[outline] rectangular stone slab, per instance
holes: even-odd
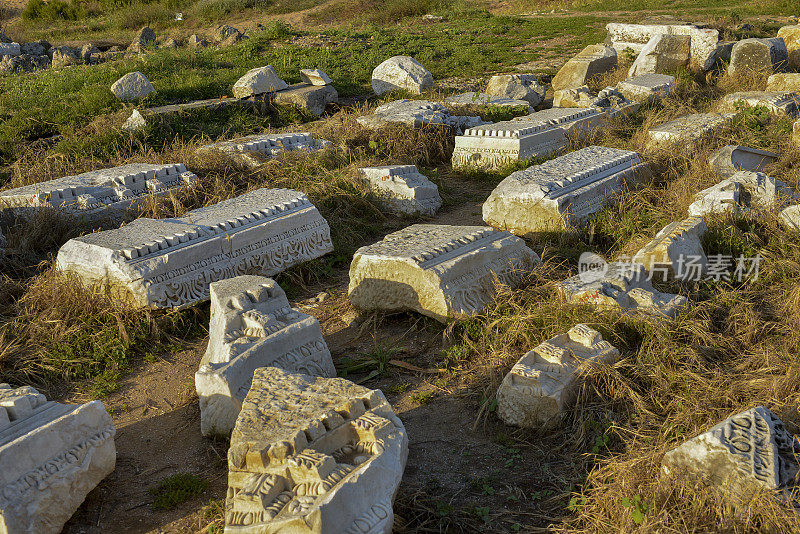
[[[581,139],[606,123],[609,117],[602,109],[593,108],[550,108],[512,119],[515,122],[523,122],[540,125],[551,125],[562,129],[567,133],[571,133]]]
[[[298,150],[310,152],[318,151],[330,146],[330,142],[326,140],[313,138],[310,133],[304,132],[297,133],[265,134],[253,135],[226,141],[205,145],[197,149],[199,153],[216,150],[249,167],[256,167],[264,163],[264,161],[278,156],[285,152]]]
[[[736,115],[735,113],[702,113],[682,116],[668,122],[652,127],[648,132],[648,139],[647,148],[653,150],[675,148],[676,145],[691,150],[695,144],[725,127],[731,123]]]
[[[452,158],[452,167],[457,168],[473,168],[484,169],[502,166],[517,161],[550,154],[566,147],[567,142],[562,129],[549,124],[532,124],[516,121],[506,121],[467,129],[464,134],[455,138],[455,146]]]
[[[445,98],[444,103],[454,107],[475,105],[476,106],[520,107],[527,109],[531,109],[529,103],[523,100],[518,100],[502,96],[489,95],[483,93],[467,92]]]
[[[762,172],[766,166],[778,160],[779,156],[773,152],[737,145],[727,145],[714,152],[709,158],[709,165],[720,174],[727,177],[741,171]]]
[[[669,94],[674,88],[676,84],[675,78],[669,75],[657,74],[644,74],[630,77],[625,80],[619,82],[616,87],[626,98],[639,102],[656,100]]]
[[[209,285],[215,281],[243,274],[274,275],[290,267],[320,256],[333,250],[328,224],[303,193],[288,189],[260,189],[217,204],[191,211],[182,217],[158,220],[142,218],[120,228],[86,235],[68,241],[60,250],[57,257],[57,266],[60,270],[75,273],[86,281],[105,281],[129,292],[136,304],[156,308],[181,308],[209,299]]]
[[[360,168],[359,173],[365,183],[376,196],[383,207],[398,214],[411,215],[419,214],[432,217],[441,206],[442,202],[437,186],[420,173],[414,165],[391,165],[387,166]]]

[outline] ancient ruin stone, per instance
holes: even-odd
[[[718,30],[697,27],[692,25],[680,24],[643,24],[609,23],[606,27],[611,45],[619,54],[629,48],[638,54],[655,34],[687,35],[691,37],[690,54],[690,65],[692,69],[706,71],[712,69],[715,63],[719,34]]]
[[[417,224],[387,235],[381,242],[357,249],[350,267],[349,297],[352,304],[358,309],[396,311],[412,310],[444,322],[449,318],[473,315],[480,312],[494,298],[496,281],[514,287],[540,262],[539,257],[525,245],[523,240],[508,233],[478,226],[456,226]]]
[[[290,85],[287,89],[271,94],[272,100],[276,105],[290,105],[317,116],[321,116],[325,111],[328,105],[338,103],[338,93],[332,85],[315,86],[304,83]]]
[[[663,124],[650,128],[648,132],[648,149],[673,149],[676,145],[686,149],[693,149],[694,145],[729,125],[735,117],[735,113],[700,113],[682,116]]]
[[[531,109],[527,101],[521,100],[517,100],[501,96],[492,96],[487,94],[472,92],[467,92],[447,97],[444,102],[452,107],[469,106],[487,106],[510,107],[523,107],[530,111]]]
[[[329,76],[319,69],[302,69],[300,72],[300,76],[303,82],[316,86],[321,86],[330,85],[333,83]]]
[[[7,43],[0,43],[0,56],[18,56],[22,53],[21,50],[20,44],[15,42],[11,42]]]
[[[155,48],[156,44],[156,39],[157,37],[154,31],[148,27],[142,27],[134,37],[130,46],[128,47],[128,51],[138,53],[143,51],[148,48]]]
[[[81,405],[66,405],[47,400],[33,388],[28,386],[14,389],[7,384],[0,384],[0,493],[0,528],[4,533],[58,534],[92,489],[114,469],[116,460],[115,431],[111,418],[100,400]]]
[[[156,92],[150,81],[139,71],[129,73],[120,78],[112,84],[111,91],[120,101],[128,101],[140,99]]]
[[[621,357],[619,351],[602,338],[602,334],[583,324],[578,324],[565,333],[558,335],[542,343],[523,356],[506,375],[497,392],[497,414],[506,424],[527,428],[535,428],[555,422],[557,417],[574,401],[581,372],[589,363],[602,364],[612,364]]]
[[[772,152],[747,147],[739,145],[727,145],[714,152],[709,158],[709,164],[715,171],[724,176],[730,176],[740,171],[762,172],[765,167],[778,160],[779,156]]]
[[[204,48],[210,45],[209,41],[196,35],[197,34],[192,34],[187,41],[187,46],[191,48]]]
[[[796,230],[800,230],[800,204],[795,204],[782,210],[779,215],[779,220],[790,229]]]
[[[57,266],[61,271],[73,272],[86,281],[108,282],[112,288],[125,290],[137,305],[155,308],[182,308],[208,299],[210,283],[242,274],[274,275],[297,264],[319,257],[333,250],[328,224],[304,194],[290,189],[259,189],[220,203],[190,211],[183,217],[156,220],[147,218],[140,218],[121,228],[85,235],[68,241],[58,252]]]
[[[390,534],[394,518],[392,504],[404,470],[408,452],[408,439],[404,428],[380,390],[370,390],[340,378],[313,378],[305,375],[291,374],[277,368],[257,369],[231,436],[228,458],[229,475],[225,517],[226,531],[248,534],[299,533]]]
[[[788,53],[788,66],[794,70],[800,70],[800,25],[796,25],[792,26],[785,26],[779,29],[776,37],[783,39]]]
[[[250,70],[233,85],[233,95],[237,98],[243,98],[255,95],[279,91],[288,88],[288,84],[280,78],[270,64],[268,66],[255,68]]]
[[[550,108],[512,119],[512,121],[555,126],[573,135],[578,139],[582,139],[592,132],[604,125],[608,119],[608,115],[598,108]]]
[[[724,97],[720,104],[720,111],[736,112],[740,107],[754,107],[758,106],[767,108],[771,113],[793,117],[798,117],[798,106],[800,103],[800,97],[797,93],[785,92],[770,92],[753,91],[749,92],[738,92],[729,94]]]
[[[81,48],[80,52],[80,56],[83,61],[88,64],[96,62],[93,57],[100,53],[100,50],[92,44],[86,44]]]
[[[410,215],[419,214],[432,217],[441,206],[442,202],[437,186],[420,173],[414,165],[394,165],[390,166],[370,167],[360,169],[360,174],[369,188],[383,206],[390,211],[401,214]]]
[[[313,138],[310,133],[304,132],[296,133],[270,134],[258,134],[215,143],[198,148],[199,153],[216,150],[249,167],[256,167],[271,159],[290,151],[314,152],[327,148],[331,143],[326,140]]]
[[[250,388],[254,370],[261,367],[278,367],[289,372],[314,376],[335,377],[336,371],[317,319],[291,308],[284,292],[273,279],[257,276],[239,276],[212,283],[210,287],[211,315],[208,346],[195,377],[195,383],[201,409],[201,430],[204,435],[228,435],[233,428],[245,397]]]
[[[781,421],[767,408],[759,406],[732,416],[703,433],[683,443],[665,454],[661,464],[663,474],[673,478],[696,478],[725,494],[746,497],[760,491],[785,490],[795,483],[794,479],[798,471],[797,446]]]
[[[134,163],[51,180],[0,192],[0,210],[20,216],[31,216],[42,209],[54,209],[86,221],[120,221],[128,210],[135,210],[153,199],[178,193],[194,186],[199,182],[197,176],[187,170],[183,164],[152,164]]]
[[[553,106],[557,108],[567,108],[576,107],[583,108],[590,107],[594,99],[594,96],[588,86],[584,86],[565,89],[554,91]]]
[[[617,67],[617,52],[612,48],[599,44],[588,46],[570,60],[560,69],[551,82],[554,91],[583,86],[593,77],[604,74]]]
[[[689,65],[690,59],[691,37],[687,35],[655,34],[643,48],[629,70],[629,76],[671,72]]]
[[[597,96],[590,102],[590,107],[602,108],[609,116],[614,117],[621,115],[628,115],[636,112],[642,106],[637,102],[631,102],[619,91],[614,87],[606,87],[598,92]]]
[[[487,224],[520,236],[532,236],[541,232],[576,228],[583,225],[628,187],[650,177],[650,169],[635,152],[597,146],[591,146],[511,174],[496,187],[483,205],[483,219]]]
[[[384,61],[373,70],[371,83],[373,91],[378,95],[393,91],[401,90],[414,94],[419,94],[433,87],[434,83],[432,74],[425,69],[420,63],[413,58],[406,56],[395,56]]]
[[[486,90],[486,94],[496,96],[525,101],[532,107],[538,106],[543,102],[546,92],[546,86],[540,85],[535,75],[513,74],[509,75],[493,75],[488,83]]]
[[[728,74],[732,74],[751,72],[780,72],[785,70],[788,62],[788,53],[783,39],[775,38],[765,39],[752,38],[739,41],[733,46],[730,63],[728,67]]]
[[[633,258],[633,262],[642,264],[655,280],[665,281],[669,278],[692,280],[699,280],[706,267],[707,259],[703,249],[701,239],[707,230],[705,222],[699,217],[691,217],[682,221],[673,222],[669,224],[656,234],[655,238],[636,253]]]
[[[242,35],[240,31],[236,28],[226,24],[223,24],[217,29],[216,33],[216,37],[217,41],[221,42],[233,36]]]
[[[136,109],[134,109],[129,117],[126,121],[122,126],[121,129],[125,131],[132,132],[140,129],[146,126],[147,124],[146,120],[142,114]]]
[[[506,121],[467,129],[464,134],[455,138],[455,146],[452,157],[452,167],[457,168],[473,168],[484,169],[498,167],[537,156],[544,156],[565,148],[567,144],[563,129],[547,124],[534,124],[518,121]]]
[[[559,293],[568,302],[579,304],[589,304],[604,308],[617,309],[627,312],[641,312],[658,317],[665,318],[672,318],[688,303],[685,296],[659,292],[654,289],[643,265],[637,263],[609,262],[604,270],[584,272],[560,282],[558,286]]]
[[[39,56],[46,55],[51,46],[49,42],[42,40],[19,44],[20,48],[21,54],[25,54],[35,56]]]
[[[770,75],[768,79],[766,88],[767,92],[789,92],[800,93],[800,73],[779,73]]]
[[[230,35],[225,39],[219,43],[219,47],[226,47],[234,45],[239,43],[249,38],[241,33],[237,32]]]
[[[377,129],[391,123],[399,123],[415,128],[440,125],[453,129],[457,135],[466,129],[484,124],[480,117],[452,115],[448,109],[439,103],[421,100],[404,100],[390,102],[377,107],[372,115],[359,116],[357,122],[366,128]]]
[[[161,48],[170,49],[174,49],[178,48],[178,43],[175,39],[170,37],[171,38],[168,38],[162,43]]]
[[[51,63],[53,68],[62,68],[64,67],[78,65],[82,63],[79,51],[67,46],[60,46],[52,50],[52,54]]]
[[[690,216],[702,216],[713,213],[737,212],[744,213],[751,209],[770,209],[800,202],[800,197],[787,185],[781,181],[759,172],[739,171],[723,181],[696,194],[695,201],[688,208]]]

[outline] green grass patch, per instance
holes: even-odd
[[[183,503],[203,493],[208,486],[209,482],[191,473],[179,473],[163,479],[156,487],[147,490],[154,499],[152,505],[155,510],[171,510]]]

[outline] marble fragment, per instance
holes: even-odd
[[[467,92],[445,98],[444,103],[454,107],[469,106],[484,106],[507,107],[522,107],[530,111],[531,108],[528,102],[523,100],[518,100],[503,96],[494,96],[482,93],[471,92]]]
[[[740,171],[762,172],[766,167],[779,159],[778,155],[772,152],[738,145],[727,145],[712,153],[709,157],[709,166],[723,176],[728,177]]]
[[[544,100],[546,93],[546,87],[540,84],[536,76],[532,75],[518,74],[493,75],[487,84],[486,93],[489,95],[505,97],[517,100],[523,100],[533,107],[540,105]]]
[[[371,85],[374,92],[378,95],[393,91],[406,91],[412,94],[420,94],[424,91],[432,88],[434,84],[432,74],[425,69],[417,60],[408,56],[395,56],[384,61],[373,70],[371,78]]]
[[[739,171],[718,183],[696,194],[694,202],[689,206],[688,211],[691,216],[702,216],[715,213],[724,213],[728,212],[745,213],[754,209],[766,209],[781,208],[794,203],[800,202],[800,196],[785,183],[763,173],[757,172]]]
[[[782,72],[786,70],[788,59],[788,51],[782,38],[750,38],[738,41],[733,45],[730,62],[728,66],[728,74],[733,75],[751,72]]]
[[[466,129],[487,123],[479,117],[454,115],[444,106],[436,102],[420,100],[408,100],[404,99],[390,102],[377,107],[372,114],[358,117],[357,122],[366,128],[377,129],[393,123],[398,123],[414,128],[421,128],[429,126],[443,126],[452,129],[456,134],[460,134]]]
[[[677,35],[657,33],[647,42],[630,68],[628,74],[630,76],[671,72],[689,65],[690,57],[691,37],[687,35]]]
[[[549,124],[534,124],[517,121],[505,121],[497,123],[469,128],[463,134],[455,138],[455,146],[451,161],[453,168],[470,168],[485,169],[499,167],[518,161],[551,154],[567,147],[568,143],[562,129]]]
[[[791,92],[771,92],[749,91],[732,93],[725,96],[720,103],[720,111],[734,112],[743,107],[765,107],[770,113],[788,116],[795,119],[799,114],[798,107],[800,104],[800,94]]]
[[[322,71],[318,69],[302,69],[300,72],[300,76],[303,82],[316,86],[330,85],[333,83],[330,77]]]
[[[672,76],[661,74],[644,74],[642,75],[632,76],[618,83],[616,87],[627,99],[634,101],[641,102],[657,100],[668,95],[676,87],[676,79]]]
[[[671,121],[653,127],[648,130],[648,137],[647,148],[651,150],[672,149],[677,146],[684,149],[692,150],[695,145],[731,124],[736,114],[732,113],[699,113],[681,116]]]
[[[657,233],[654,239],[647,244],[635,254],[632,261],[643,265],[653,279],[664,281],[671,279],[679,279],[693,281],[699,280],[706,268],[708,261],[702,246],[702,237],[707,230],[707,226],[701,217],[691,217],[685,220],[670,223]]]
[[[295,151],[314,152],[325,149],[331,145],[329,141],[312,137],[310,133],[304,132],[294,133],[266,134],[253,135],[215,143],[203,146],[197,149],[198,153],[213,151],[218,151],[246,166],[254,168],[260,166],[267,160],[280,156],[286,152]]]
[[[360,175],[367,186],[377,198],[381,205],[392,212],[405,215],[416,215],[433,216],[441,206],[442,202],[437,186],[420,173],[414,165],[394,165],[390,166],[370,167],[359,169]]]
[[[259,67],[250,70],[235,83],[233,87],[233,95],[237,98],[243,98],[261,94],[274,92],[286,89],[289,85],[279,77],[271,65]]]
[[[706,28],[699,28],[693,25],[681,24],[644,24],[608,23],[606,27],[611,45],[619,54],[629,48],[638,54],[655,34],[689,35],[691,39],[690,46],[690,65],[691,69],[707,71],[712,69],[715,63],[719,34],[718,30]]]
[[[590,107],[582,108],[559,108],[555,107],[536,112],[523,116],[512,118],[513,122],[522,122],[540,125],[548,125],[560,128],[569,134],[575,135],[578,140],[583,139],[604,125],[609,117],[602,109]]]
[[[551,84],[554,91],[582,86],[594,78],[617,67],[617,51],[603,44],[597,44],[588,46],[575,56],[566,62],[553,78]]]

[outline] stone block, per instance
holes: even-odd
[[[560,128],[566,132],[574,135],[580,140],[605,124],[609,116],[599,108],[558,108],[554,107],[511,119],[515,122],[522,122],[540,125],[548,125]]]
[[[553,106],[557,108],[571,108],[575,107],[582,108],[589,108],[594,100],[594,96],[588,86],[584,86],[563,89],[554,91]]]
[[[699,217],[691,217],[682,221],[673,222],[669,224],[656,234],[655,238],[636,253],[633,258],[633,262],[642,264],[654,279],[665,281],[670,278],[690,280],[699,280],[707,265],[707,258],[703,249],[701,239],[707,230],[705,222]]]
[[[451,318],[474,315],[480,311],[494,299],[496,282],[514,287],[540,262],[539,257],[519,237],[487,227],[416,224],[388,235],[381,242],[357,249],[350,267],[349,297],[352,304],[361,310],[415,311],[444,322]]]
[[[303,82],[316,86],[321,86],[330,85],[334,82],[324,72],[318,69],[302,69],[300,72],[300,76]]]
[[[726,95],[722,100],[719,107],[722,112],[733,112],[737,111],[742,107],[765,107],[771,113],[779,115],[785,115],[794,118],[798,116],[798,106],[800,103],[800,94],[789,92],[772,92],[751,91],[747,92],[737,92]]]
[[[289,86],[285,89],[272,94],[273,102],[278,105],[291,105],[317,116],[321,116],[325,111],[328,104],[332,104],[338,103],[338,93],[332,85],[313,85],[302,83]]]
[[[67,46],[61,46],[53,49],[52,54],[51,63],[53,68],[61,68],[71,66],[80,65],[82,62],[79,51]],[[123,76],[118,82],[125,78]]]
[[[384,61],[373,70],[371,78],[371,85],[374,92],[378,95],[393,91],[406,91],[412,94],[420,94],[424,91],[432,88],[434,83],[432,74],[428,71],[415,59],[407,56],[395,56]]]
[[[486,90],[486,94],[496,96],[525,101],[532,107],[538,106],[543,102],[546,92],[546,87],[540,84],[534,75],[515,74],[493,75],[488,83]]]
[[[149,80],[140,72],[137,71],[126,74],[120,78],[111,85],[111,91],[120,101],[128,101],[140,99],[148,96],[156,92]]]
[[[504,121],[497,123],[469,128],[462,135],[455,138],[455,146],[452,157],[452,167],[457,168],[474,168],[483,169],[499,167],[521,160],[547,155],[565,148],[568,144],[562,129],[548,124],[533,124],[517,121]]]
[[[619,351],[602,338],[602,334],[583,324],[578,324],[565,333],[558,335],[540,344],[521,358],[504,378],[497,392],[497,414],[506,424],[527,428],[550,426],[557,422],[558,416],[574,402],[582,371],[590,364],[612,364],[621,357]]]
[[[572,58],[560,69],[551,82],[554,91],[582,86],[594,77],[604,74],[617,67],[617,52],[612,48],[602,44],[589,45],[578,54]]]
[[[662,293],[654,289],[643,265],[637,263],[611,262],[601,271],[584,272],[560,282],[558,286],[559,293],[567,302],[593,305],[601,308],[616,309],[625,312],[641,312],[659,318],[673,318],[687,303],[687,298],[681,295]]]
[[[728,74],[732,75],[741,73],[754,72],[781,72],[786,70],[788,59],[788,53],[783,39],[775,38],[766,39],[756,38],[740,40],[732,48],[730,63],[728,67]]]
[[[460,134],[466,129],[486,123],[479,117],[454,115],[444,106],[435,102],[419,100],[407,100],[403,99],[386,103],[376,108],[373,114],[358,117],[357,122],[368,129],[378,129],[392,123],[403,124],[413,128],[422,128],[428,126],[445,126]]]
[[[43,209],[56,209],[65,214],[76,217],[86,222],[109,221],[121,221],[128,211],[137,209],[155,198],[173,195],[196,185],[199,181],[196,175],[186,170],[184,164],[154,164],[135,163],[87,172],[79,175],[60,178],[0,192],[0,211],[28,217]]]
[[[762,491],[777,491],[789,496],[789,488],[794,485],[794,480],[799,468],[796,453],[796,439],[790,435],[780,420],[767,408],[758,406],[732,416],[708,430],[667,452],[662,459],[661,468],[664,475],[674,478],[688,478],[698,480],[728,496],[747,497]]]
[[[614,87],[607,87],[599,91],[597,95],[590,104],[590,107],[594,107],[602,109],[611,117],[624,116],[637,112],[642,105],[637,102],[631,102],[619,91]]]
[[[483,218],[486,223],[498,229],[507,230],[515,235],[532,237],[538,233],[576,228],[582,226],[627,188],[650,177],[650,169],[635,152],[597,146],[591,146],[511,174],[496,187],[483,205]]]
[[[688,211],[691,216],[703,216],[714,213],[736,212],[743,213],[755,209],[764,209],[781,208],[794,203],[800,202],[800,196],[783,182],[759,172],[739,171],[719,183],[700,192],[695,195],[695,201],[689,206]]]
[[[695,70],[707,71],[713,68],[716,58],[717,47],[719,40],[719,31],[714,29],[700,28],[693,25],[681,24],[643,24],[609,23],[606,27],[612,47],[620,53],[629,48],[638,54],[655,34],[686,35],[691,37],[690,50],[690,67]]]
[[[795,71],[800,70],[800,25],[794,25],[792,26],[785,26],[780,28],[777,34],[777,37],[783,39],[788,52],[788,67]]]
[[[201,153],[216,150],[222,153],[244,165],[255,168],[269,159],[275,158],[288,151],[296,151],[313,152],[325,149],[330,146],[330,142],[326,140],[313,138],[308,132],[300,132],[296,133],[270,134],[259,134],[211,144],[200,147],[197,152]]]
[[[471,106],[521,107],[531,111],[531,107],[527,101],[523,100],[518,100],[502,96],[494,96],[482,93],[471,92],[467,92],[445,98],[444,102],[452,107]]]
[[[671,76],[662,74],[644,74],[630,77],[618,83],[616,89],[622,93],[628,100],[639,102],[650,102],[666,96],[675,88],[676,82],[675,78]]]
[[[708,159],[710,167],[723,176],[727,177],[732,175],[739,171],[762,172],[766,167],[779,159],[778,155],[772,152],[747,147],[739,145],[727,145],[714,152]]]
[[[366,184],[382,205],[391,212],[403,215],[416,215],[433,216],[441,206],[442,202],[437,186],[420,173],[414,165],[394,165],[390,166],[370,167],[360,169],[360,175]]]
[[[96,281],[106,282],[114,288],[126,291],[137,305],[155,308],[183,308],[208,299],[210,283],[243,274],[272,276],[295,265],[321,256],[333,250],[328,224],[304,194],[290,189],[259,189],[213,205],[191,211],[182,217],[159,220],[140,218],[121,228],[85,235],[68,241],[59,251],[56,264],[60,270],[74,273],[87,282]]]
[[[46,55],[51,46],[47,41],[41,40],[21,44],[20,47],[21,54],[26,54],[36,56]]]
[[[408,438],[402,422],[397,418],[380,390],[370,390],[340,378],[316,378],[287,372],[277,368],[262,368],[257,370],[231,436],[228,458],[229,473],[225,515],[225,531],[246,534],[297,533],[390,534],[393,523],[393,500],[402,477],[408,453]]]
[[[687,35],[655,34],[645,45],[629,70],[629,76],[671,72],[684,67],[688,67],[690,60],[691,37]]]
[[[157,36],[155,32],[150,27],[142,27],[134,37],[131,44],[128,48],[128,52],[138,53],[143,51],[147,48],[155,48]]]
[[[284,292],[273,279],[257,276],[238,276],[210,284],[211,316],[208,346],[194,379],[201,409],[201,431],[204,436],[217,435],[228,437],[233,428],[256,369],[262,367],[278,367],[289,372],[313,376],[336,377],[336,371],[317,319],[291,308]]]
[[[0,56],[17,56],[21,55],[21,47],[19,43],[13,42],[8,43],[0,43]]]
[[[255,95],[280,91],[288,88],[288,84],[279,77],[271,65],[259,67],[250,70],[235,83],[233,87],[233,95],[237,98],[243,98]]]
[[[32,387],[11,388],[8,384],[0,384],[0,504],[0,531],[9,533],[58,534],[86,497],[115,467],[116,453],[114,440],[115,428],[101,401],[94,401],[81,405],[66,405],[47,400]]]
[[[190,48],[204,48],[210,45],[209,41],[196,35],[197,34],[192,34],[187,41],[187,46]]]
[[[782,210],[779,215],[779,220],[790,229],[795,230],[800,230],[800,204],[795,204]]]
[[[241,35],[241,31],[236,28],[226,24],[224,24],[217,28],[216,33],[216,39],[220,42],[224,41],[232,36]]]
[[[682,116],[663,124],[650,128],[648,134],[647,148],[651,150],[672,149],[677,146],[683,149],[693,150],[695,145],[731,124],[736,114],[732,113],[701,113]]]
[[[781,73],[770,75],[767,82],[766,91],[769,92],[789,92],[800,93],[800,73]]]

